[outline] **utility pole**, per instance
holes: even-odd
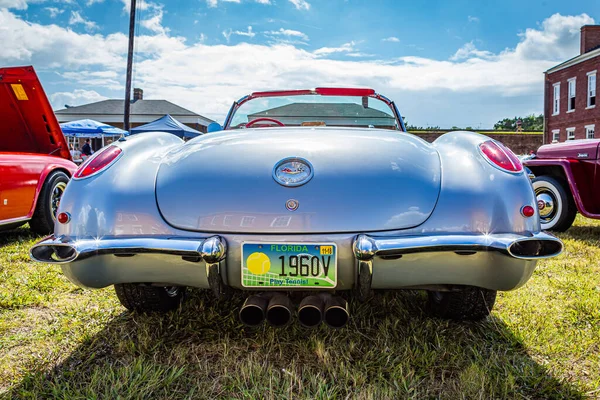
[[[132,78],[132,74],[133,52],[134,48],[135,24],[136,0],[131,0],[129,31],[128,56],[127,60],[126,83],[125,93],[124,110],[124,130],[130,131],[130,106]]]

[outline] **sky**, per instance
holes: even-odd
[[[596,0],[502,0],[407,1],[350,0],[197,0],[159,1],[138,0],[133,85],[144,89],[144,99],[166,99],[221,123],[232,101],[254,91],[278,89],[303,89],[323,86],[370,87],[394,100],[410,125],[423,126],[490,128],[501,118],[541,113],[543,109],[543,71],[579,54],[579,32],[582,25],[600,23],[600,2]],[[34,65],[54,109],[124,96],[129,0],[0,0],[0,66]]]

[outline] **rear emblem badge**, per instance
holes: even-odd
[[[293,211],[297,210],[299,206],[299,202],[297,200],[291,199],[286,202],[286,207],[289,211]]]
[[[279,161],[274,167],[272,175],[274,180],[282,186],[290,187],[294,187],[302,185],[308,182],[313,176],[313,169],[311,164],[307,160],[296,157],[290,157]]]

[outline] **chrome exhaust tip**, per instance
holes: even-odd
[[[74,261],[78,255],[77,249],[70,245],[64,244],[42,245],[34,245],[30,251],[30,257],[35,261],[45,263],[62,264]]]
[[[326,298],[324,307],[325,309],[324,316],[324,320],[327,325],[332,328],[336,329],[341,328],[345,326],[349,320],[350,314],[349,315],[348,305],[347,301],[341,297],[337,296],[333,296]]]
[[[247,298],[241,308],[239,312],[239,317],[241,322],[247,326],[252,327],[256,327],[263,323],[265,319],[266,315],[266,310],[269,302],[268,298],[258,295],[252,295]]]
[[[535,238],[518,240],[512,243],[508,247],[508,251],[511,256],[524,259],[530,259],[547,258],[557,256],[563,252],[563,245],[561,241],[549,235],[547,239],[539,239]]]
[[[323,320],[324,307],[324,301],[322,296],[315,295],[311,295],[304,298],[301,302],[298,309],[298,318],[301,325],[308,328],[314,328],[318,326]]]
[[[274,294],[271,298],[268,304],[266,312],[266,319],[268,323],[272,326],[277,327],[282,327],[287,325],[291,322],[293,305],[290,299],[286,295],[282,294]]]

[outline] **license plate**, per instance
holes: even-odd
[[[253,288],[275,287],[302,288],[310,287],[315,288],[335,288],[337,283],[337,249],[335,244],[329,243],[249,243],[242,243],[242,286]]]

